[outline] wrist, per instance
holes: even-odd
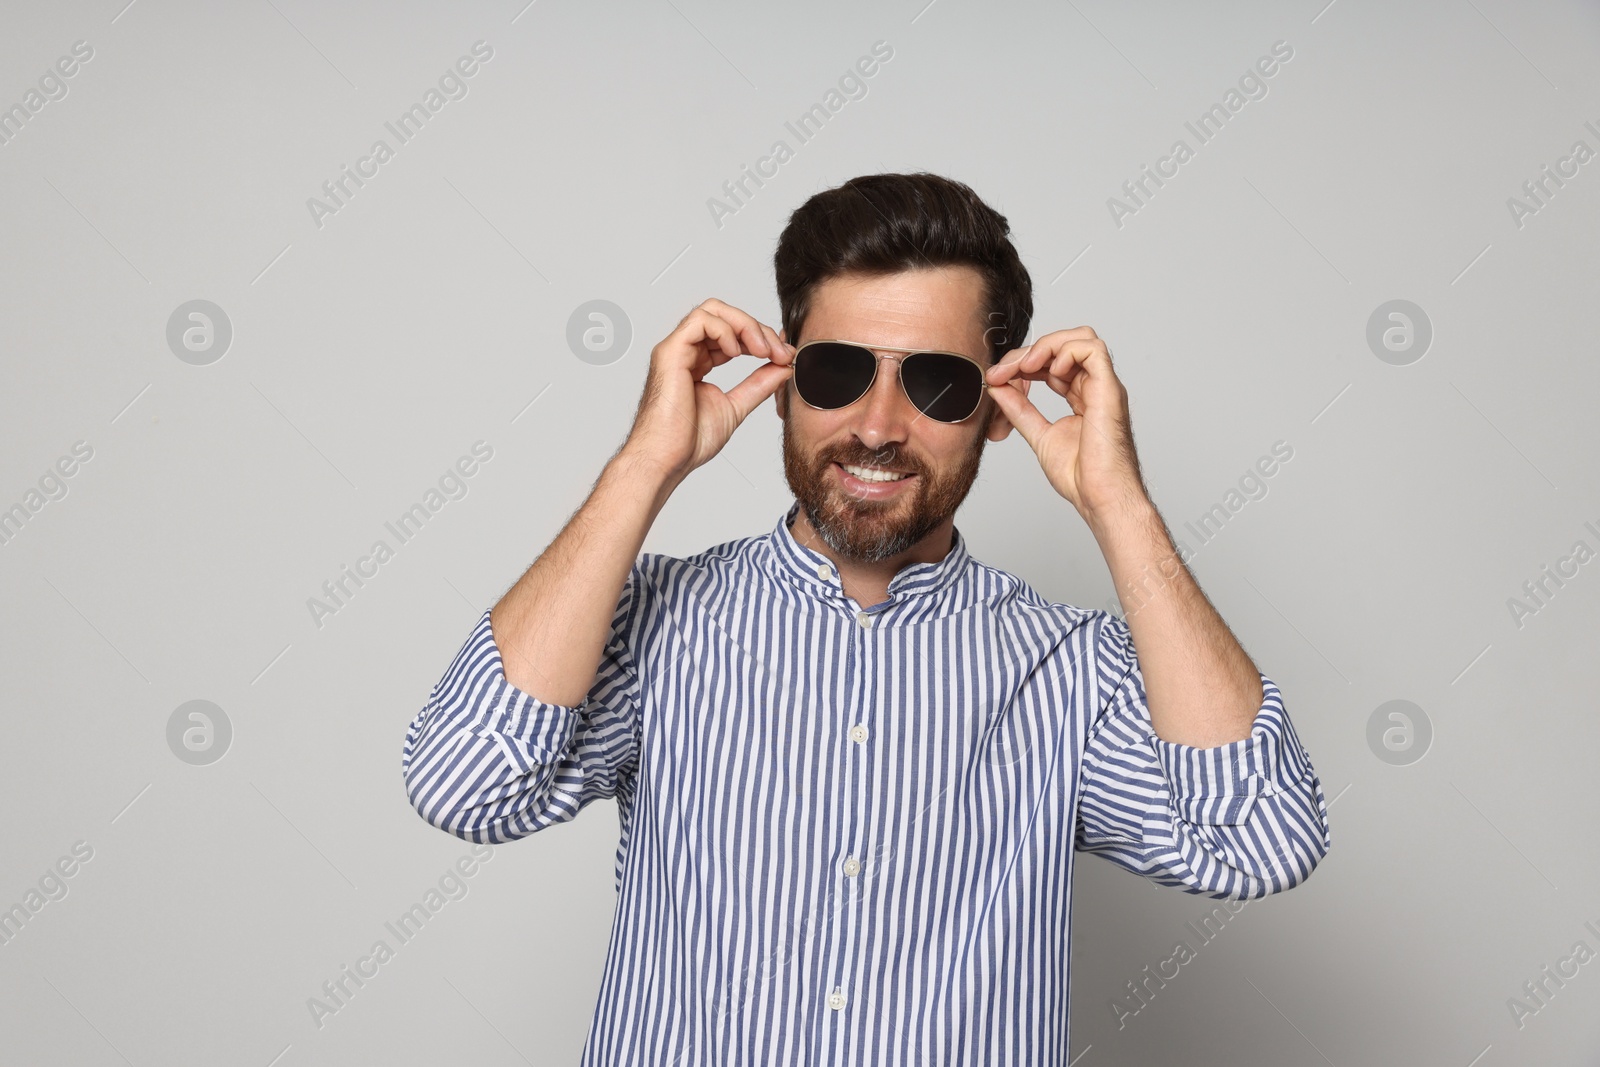
[[[610,460],[602,474],[602,480],[616,484],[627,492],[649,499],[654,499],[658,509],[682,481],[687,472],[680,471],[648,452],[625,443]]]
[[[1130,500],[1114,507],[1102,508],[1085,519],[1109,565],[1145,564],[1155,558],[1173,555],[1176,549],[1159,511],[1147,500],[1142,502]]]
[[[1144,531],[1153,527],[1165,531],[1165,526],[1154,503],[1141,491],[1129,491],[1080,509],[1082,517],[1098,540],[1123,535],[1130,531]]]

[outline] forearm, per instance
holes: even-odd
[[[491,625],[507,679],[516,687],[547,703],[574,707],[582,702],[593,684],[625,580],[640,551],[646,534],[677,483],[655,466],[624,450],[609,460],[586,501],[556,537],[491,611]]]
[[[1202,749],[1247,738],[1263,698],[1260,674],[1182,561],[1157,509],[1147,500],[1089,522],[1113,577],[1139,661],[1154,730],[1161,739]]]

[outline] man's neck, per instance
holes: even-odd
[[[935,563],[945,558],[953,546],[954,527],[952,518],[948,518],[921,540],[903,552],[879,562],[864,562],[837,554],[818,534],[802,508],[797,510],[790,529],[796,541],[828,558],[839,576],[845,593],[865,608],[888,600],[888,586],[895,575],[906,567],[920,563]]]

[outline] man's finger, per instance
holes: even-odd
[[[770,358],[772,353],[761,323],[752,316],[740,309],[715,298],[711,298],[704,302],[701,307],[729,323],[735,330],[738,336],[744,343],[744,351],[751,354]]]
[[[768,363],[760,366],[726,394],[733,406],[740,424],[758,406],[777,391],[791,374],[791,368],[777,363]]]
[[[769,343],[772,353],[771,358],[773,362],[786,366],[791,363],[792,355],[787,347],[776,332],[769,326],[763,323],[761,327]]]
[[[683,327],[683,340],[710,355],[710,369],[737,358],[741,354],[754,354],[766,358],[771,349],[768,341],[761,331],[761,323],[749,318],[750,330],[742,334],[736,323],[730,322],[729,318],[702,307],[696,309]]]
[[[709,351],[713,367],[737,357],[740,353],[739,338],[734,327],[718,315],[703,309],[696,309],[686,327],[687,332],[686,339],[692,344],[698,344],[702,341],[711,341],[715,347]]]
[[[986,370],[986,378],[990,385],[999,385],[1011,380],[1019,364],[1030,355],[1039,342],[1018,348],[1004,354],[998,362]]]
[[[1099,364],[1103,361],[1105,370],[1110,372],[1110,363],[1109,354],[1102,343],[1094,339],[1066,344],[1051,362],[1057,376],[1066,379],[1073,377],[1074,367],[1081,367],[1086,373],[1091,371],[1091,363]]]

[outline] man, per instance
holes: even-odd
[[[632,430],[565,528],[470,634],[406,735],[403,761],[409,799],[427,821],[469,841],[503,843],[570,819],[596,798],[615,797],[622,827],[614,874],[619,897],[596,1013],[583,1051],[584,1064],[1067,1064],[1069,904],[1075,850],[1094,852],[1161,883],[1216,897],[1257,898],[1303,882],[1331,844],[1322,789],[1274,685],[1249,659],[1189,575],[1141,481],[1126,402],[1105,344],[1088,326],[1052,332],[1021,348],[1032,313],[1031,283],[1000,217],[962,183],[920,174],[865,176],[813,197],[790,218],[775,255],[782,332],[714,298],[693,309],[654,350]],[[1074,507],[1101,547],[1129,616],[1048,602],[1017,577],[973,560],[953,522],[986,447],[1018,429],[1052,485]],[[783,465],[797,502],[768,534],[727,542],[685,560],[640,551],[652,521],[683,478],[716,455],[743,419],[770,395],[783,422]],[[703,380],[708,371],[743,354],[765,362],[727,392]],[[1026,397],[1036,380],[1065,397],[1074,413],[1051,422]]]

